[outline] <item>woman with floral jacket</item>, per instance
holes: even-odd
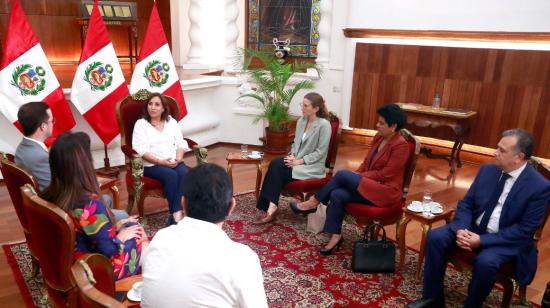
[[[148,246],[148,240],[144,230],[134,217],[123,219],[114,224],[108,209],[103,203],[99,194],[99,188],[95,174],[90,149],[90,137],[83,132],[73,133],[68,132],[58,137],[51,148],[49,157],[52,179],[50,186],[45,189],[41,196],[60,207],[70,215],[74,222],[76,234],[75,259],[86,253],[99,253],[111,259],[114,269],[114,276],[116,280],[137,274],[140,268],[142,251]]]

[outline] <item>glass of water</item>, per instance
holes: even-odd
[[[430,203],[432,202],[432,193],[429,191],[425,191],[423,195],[422,203],[423,209],[423,215],[427,216],[431,216],[431,207]]]
[[[242,144],[241,147],[241,154],[243,158],[247,156],[248,149],[248,145],[246,144]]]

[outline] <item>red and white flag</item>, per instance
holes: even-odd
[[[119,134],[115,111],[116,103],[129,95],[128,89],[116,54],[104,23],[99,11],[97,0],[95,0],[93,9],[89,20],[87,33],[76,74],[73,81],[70,99],[105,145],[112,141]]]
[[[75,124],[70,108],[60,85],[37,38],[34,33],[18,0],[14,0],[10,14],[6,32],[7,33],[0,65],[0,110],[10,122],[21,129],[17,119],[17,113],[20,106],[26,103],[34,101],[43,101],[49,105],[55,120],[53,130],[53,137],[73,128]]]
[[[163,28],[158,12],[156,2],[154,2],[148,25],[136,66],[133,73],[130,87],[130,91],[134,93],[141,89],[146,89],[151,92],[159,92],[172,97],[178,102],[180,109],[180,118],[176,120],[181,120],[187,113],[181,85]]]

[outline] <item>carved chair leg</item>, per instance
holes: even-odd
[[[401,219],[399,219],[395,224],[395,234],[396,242],[399,242],[399,231]]]
[[[501,284],[503,288],[503,295],[502,299],[501,308],[509,308],[511,304],[515,288],[515,286],[514,282],[508,279],[505,279],[507,280],[501,282]]]
[[[521,286],[520,284],[519,289],[519,298],[520,296],[519,303],[520,305],[526,307],[531,307],[531,305],[527,300],[526,295],[526,291],[527,287],[525,286]]]
[[[137,205],[138,205],[138,209],[139,217],[145,217],[144,212],[144,203],[145,197],[143,196],[139,196],[137,200],[138,200]]]
[[[128,203],[126,209],[126,211],[130,216],[133,209],[135,200],[135,195],[133,194],[129,194],[128,197]]]
[[[37,259],[33,256],[31,254],[31,277],[33,277],[33,278],[37,276],[40,270],[39,263]]]

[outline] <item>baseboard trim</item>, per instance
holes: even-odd
[[[477,163],[483,163],[491,160],[495,149],[491,148],[468,144],[464,144],[461,151],[465,156],[461,155],[462,160]],[[350,129],[342,129],[341,142],[345,144],[370,144],[372,137],[376,134],[376,130],[352,128]],[[435,152],[449,153],[452,149],[454,143],[451,141],[427,137],[418,136],[422,144],[422,145],[432,149]],[[540,161],[547,166],[550,165],[550,159],[535,157]]]

